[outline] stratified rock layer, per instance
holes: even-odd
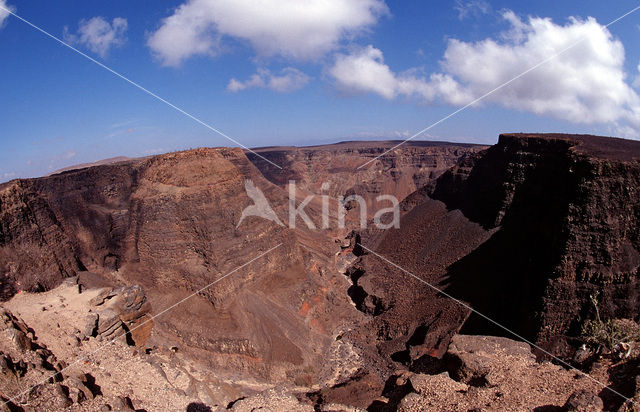
[[[253,203],[245,190],[245,182],[249,180],[260,189],[281,221],[286,221],[287,193],[267,181],[239,149],[217,149],[201,149],[70,171],[44,178],[14,181],[0,187],[0,241],[6,298],[20,290],[46,290],[59,283],[63,278],[78,274],[89,282],[104,282],[112,286],[138,284],[143,288],[154,312],[159,313],[187,298],[156,321],[149,345],[174,346],[208,363],[210,367],[235,373],[240,370],[257,379],[280,381],[321,376],[321,356],[330,347],[333,330],[353,312],[346,295],[339,290],[344,281],[340,275],[326,269],[333,260],[333,239],[305,229],[293,230],[259,217],[249,216],[238,226],[243,209]],[[127,289],[112,299],[123,301],[114,306],[111,302],[97,307],[97,333],[109,337],[119,334],[122,327],[133,328],[145,322],[145,303],[135,291]],[[132,337],[145,343],[150,331],[138,328]],[[314,210],[310,207],[307,212],[315,218]]]
[[[424,141],[391,141],[369,142],[354,141],[328,145],[305,147],[271,147],[256,149],[256,153],[247,152],[248,158],[254,163],[267,179],[279,186],[284,187],[291,181],[295,181],[298,189],[306,193],[324,194],[335,198],[356,195],[363,197],[367,208],[367,215],[370,219],[381,207],[389,207],[388,203],[376,201],[376,197],[382,195],[393,195],[400,201],[413,192],[422,187],[456,164],[461,157],[478,152],[487,146],[470,144]],[[353,215],[357,215],[359,205],[353,203]],[[280,169],[264,159],[268,159],[284,167]]]
[[[381,233],[362,233],[363,244],[406,271],[367,251],[351,270],[359,288],[358,298],[366,312],[374,315],[370,322],[373,333],[362,341],[374,342],[378,350],[404,363],[418,367],[422,356],[443,354],[452,335],[462,327],[462,332],[514,336],[510,331],[537,343],[554,354],[570,356],[573,352],[568,344],[578,335],[583,321],[595,315],[590,297],[597,295],[601,317],[638,319],[640,308],[638,280],[640,275],[640,143],[620,139],[589,136],[557,135],[502,135],[497,144],[486,151],[464,157],[458,165],[406,199],[403,206],[409,211],[403,216],[400,227]],[[466,304],[501,324],[496,324],[474,314]],[[379,313],[372,313],[366,300],[378,302]]]
[[[607,318],[638,318],[640,311],[639,289],[640,270],[640,143],[620,139],[589,136],[545,135],[502,135],[498,144],[474,159],[470,172],[467,165],[448,172],[438,182],[432,197],[444,201],[450,209],[458,208],[471,220],[497,232],[487,242],[449,269],[449,292],[472,303],[478,309],[516,331],[559,353],[564,353],[564,337],[577,335],[584,320],[595,315],[590,296],[597,296],[601,315]],[[466,330],[496,331],[480,319],[472,318]]]

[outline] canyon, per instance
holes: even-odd
[[[622,407],[625,399],[549,361],[554,356],[569,359],[581,343],[578,338],[584,321],[595,316],[592,296],[597,296],[600,316],[638,320],[640,263],[640,143],[621,139],[578,135],[503,134],[493,147],[459,143],[423,142],[351,142],[309,147],[269,147],[246,151],[230,148],[198,149],[68,170],[42,178],[16,180],[0,185],[0,295],[7,320],[0,341],[7,376],[22,376],[22,385],[3,383],[0,394],[15,410],[33,408],[44,399],[55,399],[68,410],[96,410],[101,407],[158,410],[250,410],[261,407],[272,410],[439,410],[446,407],[432,392],[450,393],[470,409],[484,403],[489,410],[530,409],[551,405],[560,408],[577,389],[603,398],[607,409]],[[295,228],[256,216],[241,218],[243,210],[254,202],[247,195],[247,182],[259,189],[281,222],[288,222],[289,208],[313,196],[304,210],[319,228],[323,213],[321,198],[362,197],[365,220],[372,221],[380,194],[393,194],[400,202],[400,227],[383,230],[360,224],[362,204],[348,203],[345,227],[332,224],[325,230],[298,223]],[[542,395],[495,400],[495,392],[507,391],[509,381],[526,374],[531,382],[558,381]],[[608,376],[603,365],[593,368],[601,381],[632,399],[635,389],[628,385],[640,371],[628,366],[623,384]],[[479,350],[487,370],[472,380],[459,364]],[[504,351],[514,358],[512,366],[499,361]],[[329,220],[335,224],[338,210],[332,206]],[[41,356],[65,360],[60,367]],[[295,182],[296,194],[290,199],[291,182]],[[41,392],[20,391],[33,385]],[[113,338],[118,342],[99,349]]]

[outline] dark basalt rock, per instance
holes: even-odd
[[[556,355],[572,356],[576,349],[574,336],[579,335],[583,321],[594,316],[590,295],[598,294],[600,314],[606,318],[629,318],[637,320],[640,313],[640,165],[640,142],[604,137],[564,135],[501,135],[498,143],[485,151],[464,156],[457,165],[432,182],[405,199],[400,227],[380,233],[365,231],[361,233],[364,245],[400,267],[403,271],[367,251],[356,264],[361,274],[357,284],[367,285],[367,295],[384,296],[390,308],[369,322],[370,333],[361,332],[363,347],[373,340],[380,353],[410,367],[421,368],[416,362],[428,356],[442,357],[454,333],[527,338]],[[500,325],[470,312],[469,306],[495,321]]]
[[[569,355],[565,337],[578,335],[582,322],[593,315],[590,295],[599,295],[601,315],[607,318],[618,317],[637,319],[640,313],[639,287],[640,249],[640,143],[620,139],[589,136],[554,135],[502,135],[498,144],[472,160],[474,165],[469,172],[468,164],[459,170],[455,168],[441,177],[432,193],[434,198],[444,201],[449,209],[460,209],[469,219],[497,232],[486,242],[448,269],[449,281],[448,292],[470,303],[475,308],[511,329],[559,354]],[[472,315],[462,332],[505,334],[494,325]]]

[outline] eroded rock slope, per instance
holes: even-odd
[[[640,143],[619,139],[590,136],[556,135],[502,135],[498,144],[483,152],[463,158],[460,164],[406,199],[408,211],[403,217],[400,228],[362,237],[365,245],[417,277],[473,307],[515,332],[559,355],[570,355],[584,320],[595,317],[591,296],[597,295],[601,316],[638,319],[640,308],[638,297],[640,216]],[[351,269],[360,289],[359,298],[376,302],[377,313],[371,313],[370,325],[377,335],[377,350],[418,369],[425,355],[441,355],[445,351],[451,336],[462,328],[463,332],[512,336],[502,328],[470,313],[468,309],[369,252]],[[370,334],[364,341],[374,341]]]

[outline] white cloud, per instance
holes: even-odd
[[[158,30],[149,37],[148,46],[164,65],[175,66],[193,55],[214,55],[219,53],[221,38],[226,36],[249,43],[261,57],[282,56],[298,60],[310,60],[319,58],[337,47],[342,40],[360,34],[376,23],[380,16],[386,14],[388,10],[383,0],[221,0],[189,0],[176,9],[174,13],[163,20]]]
[[[624,69],[624,49],[622,43],[613,37],[607,29],[592,18],[581,20],[573,18],[564,26],[555,24],[549,19],[533,18],[523,21],[510,11],[503,16],[511,23],[511,29],[496,40],[490,38],[472,44],[451,38],[441,62],[442,72],[433,74],[428,77],[410,72],[395,74],[383,61],[382,52],[371,46],[346,56],[338,54],[335,64],[329,71],[340,87],[350,90],[373,92],[391,100],[399,95],[416,96],[429,102],[437,100],[456,105],[464,105],[508,81],[560,51],[583,39],[578,45],[523,76],[486,98],[483,102],[494,102],[506,107],[584,124],[626,122],[640,130],[640,99],[634,90],[627,84]]]
[[[12,6],[8,4],[7,4],[6,0],[0,0],[0,7],[4,8],[0,9],[0,28],[2,28],[6,20],[10,15],[10,13],[4,10],[3,9],[5,9],[11,12],[15,12],[16,8]]]
[[[639,140],[640,136],[639,129],[626,125],[615,125],[609,128],[608,134],[611,135],[622,138]]]
[[[457,11],[459,20],[464,20],[470,17],[477,17],[483,14],[487,14],[490,12],[491,8],[490,4],[483,0],[474,0],[465,2],[461,0],[457,0],[454,9]]]
[[[335,63],[329,70],[329,74],[337,81],[338,87],[349,92],[371,92],[376,93],[387,99],[393,99],[399,95],[410,96],[418,96],[424,100],[431,101],[440,96],[447,96],[458,103],[462,103],[471,100],[471,95],[463,90],[449,75],[441,74],[432,74],[429,79],[419,75],[415,69],[399,74],[394,73],[384,62],[383,53],[379,50],[370,45],[365,48],[355,51],[348,55],[338,54]]]
[[[348,138],[363,139],[405,139],[411,136],[413,134],[408,130],[372,130],[368,131],[364,131],[360,132],[347,136]],[[420,136],[423,138],[426,137],[434,137],[430,135],[425,134]]]
[[[578,42],[576,46],[525,75],[489,97],[488,100],[509,107],[580,123],[603,123],[624,120],[638,121],[640,110],[640,97],[627,85],[624,69],[624,48],[621,42],[613,37],[606,27],[599,24],[592,18],[581,20],[573,18],[564,26],[554,24],[550,19],[530,18],[525,22],[516,17],[511,11],[504,14],[513,27],[501,43],[490,38],[473,44],[450,39],[442,64],[444,71],[458,80],[460,84],[474,96],[478,97],[509,80],[560,51]]]
[[[239,81],[234,78],[231,79],[227,87],[228,91],[237,92],[252,88],[267,88],[274,91],[284,93],[291,92],[303,88],[310,80],[309,76],[297,69],[289,67],[282,70],[279,75],[274,75],[267,69],[261,68],[247,80],[243,82]]]
[[[329,73],[334,77],[343,88],[352,91],[369,91],[374,92],[388,99],[394,98],[398,93],[398,81],[396,76],[384,62],[383,53],[379,50],[370,45],[365,48],[354,52],[348,55],[338,54],[334,65],[329,69]]]
[[[64,30],[63,36],[66,41],[72,44],[79,44],[84,46],[93,52],[104,58],[109,52],[111,48],[121,46],[127,41],[125,36],[128,26],[126,18],[117,17],[110,23],[102,17],[97,16],[87,20],[82,19],[79,23],[77,34],[71,34],[66,26]]]

